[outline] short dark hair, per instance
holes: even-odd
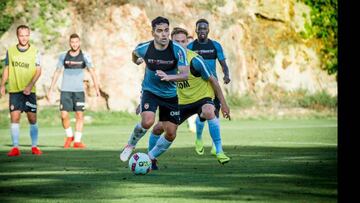
[[[171,37],[173,37],[173,35],[180,34],[180,33],[185,34],[186,37],[188,37],[188,33],[187,30],[184,29],[179,27],[175,27],[171,33]]]
[[[161,16],[160,16],[156,17],[156,18],[152,20],[151,25],[152,25],[152,29],[154,30],[157,24],[158,25],[164,23],[168,25],[169,25],[169,21],[168,19]]]
[[[74,34],[71,34],[69,38],[70,40],[74,38],[76,38],[80,39],[79,35],[76,33],[72,33]]]
[[[207,23],[205,24],[209,25],[209,22],[205,19],[201,18],[203,19],[199,19],[196,23],[196,27],[199,23]]]
[[[20,29],[26,29],[30,30],[30,28],[26,25],[19,25],[16,30],[17,35]]]

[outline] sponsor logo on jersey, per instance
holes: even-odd
[[[16,67],[25,68],[29,68],[29,63],[20,62],[16,61],[12,61],[12,66],[16,68]]]
[[[149,64],[164,65],[173,65],[175,61],[173,60],[168,60],[152,59],[147,59],[147,60]]]
[[[81,61],[65,61],[64,63],[67,65],[81,65],[85,62]]]
[[[211,54],[215,52],[215,50],[213,49],[209,50],[196,50],[195,52],[201,55],[204,54]]]
[[[177,87],[181,89],[190,87],[190,85],[188,81],[186,80],[184,81],[182,81],[177,83]]]

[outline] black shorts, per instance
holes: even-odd
[[[148,91],[144,91],[142,92],[141,101],[141,112],[148,111],[154,112],[154,114],[159,106],[159,121],[169,121],[175,124],[179,124],[180,118],[180,114],[178,104],[178,98],[177,96],[169,98],[163,98],[156,95]]]
[[[36,113],[37,111],[37,103],[36,94],[34,93],[29,94],[31,95],[26,95],[22,93],[24,92],[18,92],[16,93],[9,93],[9,108],[10,112],[15,111],[27,112],[31,112]]]
[[[85,109],[85,96],[84,92],[67,92],[63,91],[61,92],[60,101],[60,111],[84,111]]]
[[[215,107],[215,114],[218,119],[219,117],[219,112],[221,108],[221,104],[219,99],[215,96],[214,100],[213,100]]]
[[[214,103],[211,98],[208,97],[201,99],[193,103],[184,105],[179,105],[180,113],[180,124],[182,123],[191,116],[197,113],[201,121],[205,121],[206,119],[200,117],[200,116],[202,112],[202,106],[206,104],[211,104],[215,106]],[[215,111],[216,113],[216,110]]]

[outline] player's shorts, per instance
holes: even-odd
[[[68,111],[66,112],[75,111],[84,111],[85,109],[85,96],[84,92],[69,92],[63,91],[61,92],[60,101],[60,111]]]
[[[36,113],[37,111],[37,103],[36,94],[34,93],[29,94],[31,95],[26,95],[22,93],[24,92],[18,92],[16,93],[9,93],[9,108],[10,112],[17,111],[25,112],[29,112]]]
[[[213,100],[215,107],[215,114],[218,119],[219,117],[219,113],[221,108],[221,104],[219,99],[215,96],[214,100]]]
[[[144,91],[142,92],[141,101],[141,112],[148,111],[150,111],[156,113],[157,108],[159,107],[159,121],[169,121],[175,124],[179,124],[180,118],[180,114],[178,104],[178,98],[177,96],[169,98],[163,98],[156,95],[148,91]]]
[[[201,99],[193,103],[184,105],[179,105],[180,113],[180,124],[182,123],[191,116],[195,114],[198,114],[199,117],[202,122],[207,120],[201,117],[200,116],[202,112],[202,106],[206,104],[211,104],[215,106],[213,101],[211,98],[207,97],[202,99]],[[215,111],[216,113],[216,110]]]

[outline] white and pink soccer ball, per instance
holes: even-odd
[[[136,175],[144,175],[150,172],[152,163],[148,155],[144,153],[139,152],[132,155],[129,161],[129,167],[132,172]]]

